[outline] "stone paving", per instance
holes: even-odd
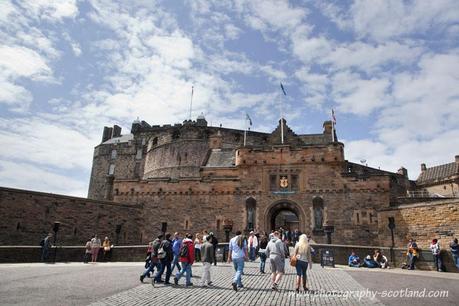
[[[356,295],[368,291],[344,271],[339,269],[323,268],[316,264],[308,272],[308,282],[309,292],[294,293],[296,272],[286,261],[286,274],[282,280],[278,292],[271,291],[269,268],[267,264],[266,274],[260,274],[257,262],[249,262],[245,265],[243,280],[244,288],[236,292],[232,290],[231,285],[234,270],[231,264],[221,264],[217,267],[213,266],[211,272],[213,287],[203,288],[199,285],[202,272],[202,265],[198,263],[193,264],[193,287],[184,287],[184,277],[179,281],[179,286],[166,286],[162,284],[157,284],[153,287],[150,279],[146,278],[143,284],[139,282],[139,286],[108,297],[91,304],[95,306],[104,305],[209,305],[217,306],[226,305],[307,305],[311,304],[324,305],[382,305],[378,299],[365,296],[360,298]]]

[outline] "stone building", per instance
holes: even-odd
[[[283,226],[309,233],[316,242],[326,242],[326,232],[333,229],[332,242],[336,244],[378,246],[405,246],[408,238],[416,238],[420,247],[427,247],[432,238],[440,238],[443,246],[459,234],[458,156],[454,163],[424,169],[417,181],[409,181],[407,170],[402,167],[396,172],[389,172],[350,162],[345,159],[344,146],[332,132],[331,122],[325,120],[321,134],[296,135],[283,119],[271,133],[264,133],[209,126],[202,115],[195,121],[186,121],[181,124],[157,126],[136,120],[132,125],[131,132],[123,135],[119,126],[104,128],[102,142],[95,147],[88,199],[0,187],[0,245],[36,245],[52,229],[55,222],[60,222],[59,243],[65,245],[83,245],[93,233],[110,237],[116,245],[130,245],[145,244],[165,226],[168,231],[197,232],[206,229],[215,231],[221,242],[229,232],[254,229],[266,231]],[[389,219],[395,222],[394,237],[388,227]]]
[[[378,244],[378,210],[390,207],[412,187],[405,169],[392,173],[349,162],[345,159],[343,143],[339,142],[336,136],[332,137],[332,125],[330,121],[324,121],[322,133],[316,134],[298,135],[289,128],[285,120],[280,121],[272,133],[265,133],[208,126],[202,115],[195,121],[186,121],[181,124],[157,126],[138,121],[133,122],[130,134],[122,135],[118,127],[104,129],[102,143],[95,148],[88,198],[98,200],[108,200],[142,206],[141,216],[145,225],[140,230],[145,238],[166,223],[170,230],[198,232],[206,228],[216,232],[224,238],[224,229],[241,230],[259,229],[265,231],[288,225],[297,227],[303,232],[310,233],[315,241],[326,242],[325,231],[334,227],[333,242],[344,244]]]
[[[459,197],[459,155],[456,155],[453,162],[427,168],[425,163],[421,164],[421,173],[416,181],[417,192],[429,196],[431,195],[441,197]]]

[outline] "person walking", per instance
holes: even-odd
[[[459,249],[458,240],[456,237],[450,244],[450,251],[451,251],[454,262],[455,265],[458,270],[459,268]]]
[[[203,242],[199,233],[196,233],[194,242],[195,252],[195,258],[196,262],[200,262],[201,260],[201,247]]]
[[[249,258],[251,262],[255,261],[256,257],[256,250],[258,246],[258,240],[256,236],[255,235],[254,231],[251,231],[248,239],[249,247]]]
[[[213,247],[214,257],[214,264],[216,267],[217,263],[216,250],[217,250],[218,244],[219,243],[217,238],[216,237],[213,232],[210,232],[209,234],[212,238],[211,237],[211,242],[214,248]]]
[[[162,282],[161,278],[165,270],[166,271],[165,282],[166,286],[170,284],[170,278],[172,269],[171,268],[171,264],[173,260],[172,240],[170,240],[171,234],[166,232],[165,238],[162,242],[158,250],[158,258],[160,261],[161,267],[157,274],[153,280],[153,284]]]
[[[158,251],[162,241],[163,235],[159,234],[156,239],[152,242],[152,246],[151,251],[149,258],[149,264],[148,266],[145,270],[140,276],[140,281],[143,283],[144,278],[151,273],[152,273],[153,276],[155,267],[158,272],[161,268],[161,264],[158,258]],[[155,277],[154,276],[152,282],[153,285],[155,281]]]
[[[212,238],[208,235],[207,234],[206,239],[206,240],[202,246],[201,251],[202,255],[203,273],[202,279],[201,282],[202,287],[207,287],[211,285],[212,284],[210,270],[211,270],[211,266],[214,261],[214,255],[213,246],[210,242]]]
[[[285,271],[285,246],[283,242],[280,237],[281,237],[280,232],[276,231],[273,234],[273,238],[269,242],[267,246],[266,253],[267,258],[269,258],[271,269],[272,275],[271,273],[272,288],[274,291],[278,291],[278,285],[281,280],[283,275]]]
[[[183,240],[180,252],[180,261],[182,264],[182,269],[178,272],[176,274],[174,278],[174,284],[178,286],[178,282],[182,276],[186,273],[186,287],[193,286],[192,282],[191,284],[192,264],[194,263],[195,257],[194,250],[193,235],[187,233],[185,237],[187,237]]]
[[[181,269],[181,267],[179,263],[180,256],[179,255],[181,247],[182,241],[181,236],[180,238],[180,233],[176,232],[174,234],[174,240],[172,241],[173,257],[171,272],[171,274],[176,266],[179,272]]]
[[[260,238],[259,249],[258,253],[260,258],[260,273],[264,274],[265,273],[266,255],[266,249],[268,242],[268,238],[266,235],[266,233],[264,233]]]
[[[435,265],[436,269],[438,272],[442,272],[442,266],[441,251],[439,243],[437,239],[433,239],[429,247],[433,255]]]
[[[236,236],[231,239],[229,243],[228,259],[228,263],[233,262],[233,266],[235,270],[235,273],[232,284],[233,290],[236,291],[240,288],[243,288],[242,280],[242,276],[244,267],[244,261],[248,258],[247,246],[247,242],[243,239],[241,231],[236,231]]]
[[[97,234],[95,234],[91,241],[92,255],[92,263],[96,263],[97,261],[99,251],[101,247],[101,243],[100,238],[98,238]]]
[[[49,258],[49,251],[52,246],[51,239],[53,236],[53,234],[52,233],[48,233],[46,237],[41,240],[40,244],[42,248],[41,257],[41,261],[43,262],[47,262]]]
[[[304,292],[308,291],[307,285],[307,268],[312,269],[312,265],[311,248],[308,242],[307,235],[303,234],[299,236],[299,241],[296,243],[293,256],[296,258],[296,271],[297,275],[296,280],[296,293],[299,293],[299,289],[302,282]]]

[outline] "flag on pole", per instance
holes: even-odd
[[[336,119],[334,110],[332,108],[332,119],[335,126],[336,124]]]
[[[248,114],[247,112],[246,115],[246,119],[249,123],[250,126],[252,126],[252,121],[249,115]]]
[[[282,83],[280,83],[280,86],[284,95],[286,96],[286,92],[284,88]]]

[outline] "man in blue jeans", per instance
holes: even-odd
[[[180,257],[179,254],[181,248],[182,240],[180,237],[180,234],[177,232],[175,232],[174,236],[174,240],[172,241],[173,257],[171,274],[176,266],[179,272],[181,269],[179,262]]]
[[[238,288],[243,288],[242,281],[242,275],[244,267],[244,261],[248,258],[247,247],[247,241],[243,240],[241,235],[241,231],[237,231],[236,236],[231,239],[229,243],[228,262],[229,264],[232,260],[235,271],[236,271],[234,277],[232,284],[233,290],[237,292]]]
[[[192,240],[193,236],[192,234],[187,233],[184,240],[183,240],[179,255],[180,257],[180,261],[182,264],[182,269],[178,272],[174,278],[174,284],[178,286],[178,282],[183,275],[186,274],[186,287],[193,286],[191,282],[192,272],[192,265],[195,259],[194,248],[194,244]]]
[[[155,240],[153,242],[153,246],[152,251],[150,255],[150,264],[148,268],[140,275],[140,281],[143,283],[144,278],[151,272],[153,274],[155,267],[157,271],[157,274],[161,269],[161,263],[158,257],[158,252],[163,236],[162,234],[159,234]]]

